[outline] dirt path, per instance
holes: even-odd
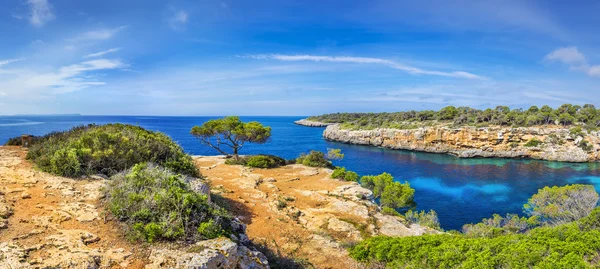
[[[130,243],[116,223],[109,221],[105,222],[103,216],[103,208],[99,201],[101,196],[100,188],[104,183],[104,179],[72,179],[57,177],[35,170],[29,162],[24,161],[25,151],[15,147],[0,147],[0,228],[0,268],[43,268],[47,267],[68,268],[76,265],[80,268],[142,268],[145,254],[143,247]]]

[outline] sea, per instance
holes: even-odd
[[[325,151],[329,148],[340,148],[345,155],[343,160],[334,161],[334,165],[343,166],[362,175],[374,175],[387,172],[393,175],[396,181],[407,182],[415,189],[416,210],[436,210],[443,229],[450,230],[459,230],[465,224],[478,222],[495,214],[504,215],[508,213],[523,214],[523,206],[532,195],[545,186],[561,186],[574,183],[591,184],[600,192],[600,163],[568,163],[528,160],[488,158],[461,159],[449,155],[385,149],[369,146],[351,145],[323,140],[322,135],[324,128],[294,125],[294,121],[306,117],[276,117],[249,116],[240,118],[244,121],[257,121],[272,128],[272,138],[265,144],[246,144],[240,154],[271,154],[290,159],[312,150]],[[61,116],[0,116],[0,143],[4,144],[8,139],[22,134],[43,135],[50,132],[66,130],[79,125],[117,123],[133,124],[148,129],[165,133],[182,146],[187,153],[194,155],[216,155],[220,153],[203,144],[189,133],[191,128],[215,117],[122,116],[95,116],[63,115]]]

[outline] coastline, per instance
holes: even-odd
[[[581,136],[572,136],[567,128],[551,128],[529,127],[517,128],[496,126],[483,128],[469,127],[456,128],[438,127],[421,128],[405,130],[396,129],[352,130],[341,129],[338,124],[327,126],[323,133],[323,137],[327,140],[351,144],[375,146],[384,148],[448,154],[461,158],[473,158],[478,157],[491,158],[534,159],[551,161],[580,163],[585,162],[600,162],[600,132],[594,132]],[[582,148],[582,141],[589,141],[591,149],[587,151]],[[540,144],[535,146],[527,145],[532,140],[540,141]]]
[[[294,121],[294,124],[300,125],[308,127],[325,127],[336,124],[334,123],[327,123],[311,121],[306,119],[302,119],[300,120]]]

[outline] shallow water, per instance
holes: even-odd
[[[324,151],[328,148],[341,148],[345,155],[345,159],[335,163],[363,175],[387,172],[391,174],[399,181],[408,181],[416,191],[415,198],[418,209],[437,211],[443,228],[448,229],[459,229],[463,224],[476,222],[495,213],[522,213],[522,206],[529,197],[545,186],[558,186],[576,183],[594,184],[600,192],[600,163],[576,164],[527,160],[493,159],[460,159],[449,155],[390,150],[373,147],[342,144],[323,140],[321,135],[324,128],[306,127],[294,125],[293,121],[303,117],[242,117],[243,121],[256,120],[273,128],[271,141],[263,145],[248,145],[242,150],[243,154],[267,153],[289,158],[295,158],[301,153],[312,149]],[[4,143],[8,138],[25,134],[41,135],[53,131],[65,130],[77,125],[93,123],[100,124],[117,122],[139,125],[145,128],[166,133],[181,145],[188,153],[196,155],[214,155],[218,153],[206,146],[200,144],[189,132],[192,126],[200,124],[212,117],[88,116],[18,116],[13,117],[0,117],[0,143]]]

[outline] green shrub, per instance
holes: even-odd
[[[382,211],[382,213],[386,215],[397,216],[401,216],[401,215],[397,210],[393,208],[387,207],[384,206],[381,211]]]
[[[573,184],[564,186],[545,187],[532,196],[524,206],[524,211],[529,215],[537,218],[541,223],[549,225],[556,225],[574,221],[589,215],[596,206],[599,199],[599,196],[592,185]]]
[[[137,126],[118,124],[80,126],[64,132],[52,133],[40,138],[29,150],[27,158],[33,161],[41,170],[61,176],[74,177],[83,175],[102,174],[110,176],[129,168],[138,163],[147,162],[157,163],[176,172],[196,177],[201,176],[190,156],[184,153],[181,147],[174,142],[167,136],[158,132],[149,131]]]
[[[520,217],[516,214],[508,214],[504,217],[497,214],[494,214],[492,218],[484,218],[480,223],[463,225],[462,230],[465,235],[475,237],[493,237],[506,234],[515,233],[523,233],[534,227],[539,225],[539,222],[536,217],[532,217],[528,218],[524,217]]]
[[[590,142],[586,140],[582,140],[579,144],[578,146],[583,150],[587,152],[591,152],[592,151],[594,147],[593,146]]]
[[[325,154],[325,153],[318,151],[312,150],[307,154],[302,154],[296,159],[296,163],[306,165],[304,166],[314,167],[333,168],[331,161],[329,161]]]
[[[255,168],[274,168],[285,165],[288,163],[286,160],[280,157],[272,155],[256,155],[254,156],[245,156],[237,158],[231,158],[227,159],[225,163],[231,165],[242,165]]]
[[[584,133],[581,127],[579,126],[577,126],[570,129],[570,135],[574,137],[581,136],[583,137],[584,135]]]
[[[430,210],[429,212],[421,211],[420,212],[416,211],[409,210],[405,213],[404,217],[405,217],[407,221],[431,228],[441,230],[439,220],[437,214],[434,210]]]
[[[415,190],[411,188],[408,182],[403,183],[397,182],[393,182],[385,187],[380,198],[380,202],[381,206],[387,207],[396,208],[406,207],[414,205],[413,197],[414,197]]]
[[[358,182],[359,178],[359,175],[355,172],[346,170],[344,167],[336,167],[331,175],[331,178],[344,180],[347,181],[351,181]]]
[[[174,173],[167,169],[151,164],[141,163],[128,170],[112,176],[106,191],[107,203],[110,212],[119,220],[125,222],[130,229],[135,238],[145,239],[149,242],[163,240],[207,239],[222,235],[228,230],[230,219],[225,211],[207,202],[207,196],[192,191],[186,181],[186,176]]]
[[[16,136],[18,137],[9,138],[5,144],[3,145],[8,146],[22,146],[22,137],[20,136]],[[40,140],[41,137],[37,136],[31,136],[31,144],[28,146],[30,146],[36,143]]]
[[[524,146],[527,147],[537,147],[543,143],[542,141],[536,138],[533,138],[527,142]]]
[[[376,198],[380,197],[384,190],[386,186],[392,183],[394,179],[393,178],[391,174],[385,172],[377,176],[369,175],[361,177],[360,181],[362,186],[368,189],[372,190],[375,197]]]
[[[382,236],[370,238],[350,249],[350,254],[354,259],[364,262],[379,262],[384,263],[391,268],[565,268],[597,268],[600,264],[597,258],[600,251],[600,232],[597,228],[599,223],[600,209],[596,209],[587,217],[576,222],[553,227],[543,227],[535,228],[524,234],[510,234],[493,237],[470,237],[459,234],[444,234],[402,237],[390,237]]]

